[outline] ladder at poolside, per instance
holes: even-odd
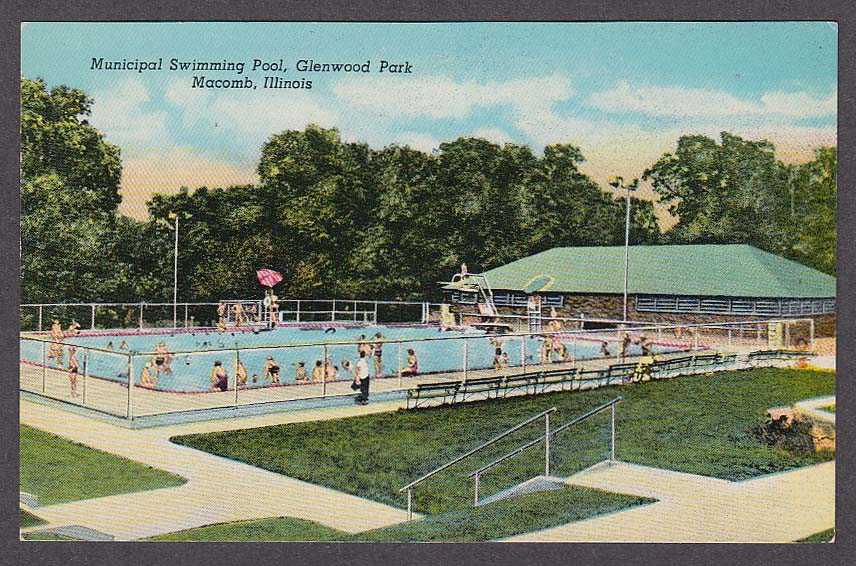
[[[542,316],[541,307],[540,302],[530,301],[527,306],[527,310],[528,328],[530,333],[540,333],[542,330]]]

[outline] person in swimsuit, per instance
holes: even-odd
[[[226,308],[226,304],[225,302],[221,302],[218,307],[217,311],[218,315],[218,319],[220,323],[224,323],[225,322]]]
[[[156,383],[153,379],[151,371],[152,362],[146,362],[143,367],[140,378],[140,382],[143,387],[151,388],[155,387]]]
[[[266,362],[263,373],[263,379],[270,379],[272,384],[280,384],[280,377],[279,379],[280,368],[274,360],[272,356],[267,356]]]
[[[234,322],[235,326],[241,326],[244,321],[244,314],[243,307],[241,303],[235,303],[235,304],[232,310],[235,318]]]
[[[383,344],[382,339],[382,335],[379,331],[375,336],[375,341],[372,346],[373,352],[375,372],[376,377],[380,378],[383,370],[382,363],[382,352]]]
[[[247,371],[239,357],[236,361],[236,381],[238,386],[246,385],[248,376]]]
[[[79,334],[80,324],[73,320],[70,324],[67,330],[67,335],[75,335]]]
[[[407,365],[402,371],[402,375],[412,376],[416,376],[418,373],[418,360],[416,355],[414,349],[411,348],[407,350]]]
[[[611,353],[608,346],[608,342],[606,341],[602,341],[601,346],[601,352],[604,356],[605,357],[611,357]]]
[[[342,371],[349,374],[352,374],[353,370],[353,368],[350,361],[346,359],[343,359],[341,363],[342,365]]]
[[[71,397],[77,397],[77,384],[79,365],[77,355],[77,347],[72,345],[69,348],[68,373],[70,384]]]
[[[305,362],[301,361],[302,362],[298,362],[298,365],[296,369],[296,382],[302,384],[309,383],[309,377],[307,371],[305,367]]]
[[[629,348],[632,343],[632,339],[629,333],[625,332],[623,336],[622,340],[619,345],[619,356],[623,362],[624,361],[628,353]]]
[[[552,338],[548,335],[544,335],[542,341],[540,351],[540,360],[542,364],[552,363],[553,359],[553,343]]]
[[[162,372],[168,375],[172,375],[171,364],[173,357],[168,351],[164,342],[159,342],[156,346],[153,360],[155,367],[156,375],[156,379],[159,379]]]
[[[559,361],[568,361],[568,357],[569,358],[566,346],[561,341],[557,335],[553,335],[552,340],[552,348],[553,352],[559,356]]]
[[[493,366],[495,371],[499,371],[503,369],[503,365],[504,361],[503,358],[502,341],[497,337],[491,337],[490,342],[495,348],[495,353],[493,361]]]
[[[645,335],[641,335],[638,342],[642,352],[642,356],[652,356],[652,348],[653,342]]]
[[[228,375],[225,369],[222,365],[221,361],[215,361],[215,362],[210,375],[211,391],[218,392],[216,391],[223,392],[228,390]]]
[[[121,349],[125,349],[125,350],[129,349],[129,346],[125,340],[122,340],[118,348]]]
[[[109,341],[106,346],[105,349],[110,351],[114,350],[114,346],[112,341]]]
[[[314,368],[312,374],[312,382],[314,383],[323,381],[325,373],[324,370],[323,363],[321,360],[317,360]]]
[[[54,318],[52,324],[50,334],[51,342],[48,353],[48,359],[55,359],[58,367],[63,367],[64,351],[63,343],[65,336],[62,327],[58,319]]]

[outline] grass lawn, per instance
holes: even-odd
[[[836,405],[834,404],[832,405],[825,406],[823,407],[819,407],[820,410],[826,411],[831,413],[835,413]]]
[[[521,421],[552,406],[559,408],[552,423],[562,423],[620,394],[625,399],[618,407],[616,457],[620,460],[727,479],[739,480],[832,459],[832,454],[799,455],[763,445],[748,431],[764,417],[765,409],[835,392],[835,373],[806,370],[758,369],[645,383],[641,385],[495,400],[452,406],[377,414],[344,419],[290,424],[262,428],[175,437],[173,441],[293,477],[403,508],[407,501],[398,488]],[[473,481],[466,478],[468,473],[542,433],[543,422],[523,429],[497,445],[419,485],[413,493],[415,511],[422,513],[445,513],[470,507]],[[608,411],[553,439],[552,474],[565,476],[605,458],[608,454],[609,418]],[[482,480],[483,496],[543,472],[543,446],[539,446],[485,474]]]
[[[275,518],[219,524],[162,535],[151,539],[161,541],[341,541],[364,542],[471,542],[491,540],[542,529],[592,516],[616,511],[632,506],[654,501],[647,498],[609,493],[597,490],[569,486],[561,490],[526,495],[477,508],[470,508],[427,516],[420,520],[352,535],[309,521],[291,518]]]
[[[19,528],[23,528],[32,527],[40,525],[47,524],[42,519],[31,513],[23,509],[19,509]]]
[[[834,538],[835,533],[835,529],[831,528],[824,531],[819,532],[799,540],[795,542],[819,543],[820,542],[832,542]]]
[[[163,471],[69,441],[59,437],[21,424],[20,429],[20,490],[39,496],[40,504],[47,505],[123,493],[135,492],[180,485],[186,482],[183,478]]]

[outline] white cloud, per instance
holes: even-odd
[[[471,135],[474,137],[481,138],[489,140],[499,144],[509,143],[514,141],[512,137],[506,132],[498,128],[487,127],[478,129]]]
[[[573,95],[568,78],[557,74],[531,80],[513,80],[497,83],[457,82],[446,76],[400,77],[347,77],[336,82],[331,89],[336,97],[354,108],[371,112],[377,116],[386,118],[426,116],[432,118],[464,118],[476,108],[503,105],[510,105],[518,112],[524,112],[528,109],[549,107],[557,101],[566,99]]]
[[[771,116],[776,115],[801,118],[833,116],[836,112],[836,91],[826,96],[814,96],[804,92],[772,92],[763,94],[759,100],[748,100],[739,98],[727,92],[674,86],[649,86],[631,87],[627,81],[621,81],[615,89],[591,94],[589,101],[591,106],[600,110],[617,113],[641,113],[653,116],[670,117],[701,117],[755,115]]]
[[[108,140],[124,148],[136,146],[160,146],[169,141],[166,124],[168,114],[164,111],[148,110],[145,106],[150,100],[149,92],[141,79],[131,76],[112,84],[110,89],[93,91],[94,102],[89,120],[92,125],[103,133]]]

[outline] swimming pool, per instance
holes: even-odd
[[[327,356],[338,369],[337,380],[352,380],[352,375],[343,369],[345,359],[353,366],[358,358],[356,342],[364,335],[370,344],[379,332],[384,343],[380,360],[383,377],[398,376],[400,355],[402,367],[406,367],[409,348],[415,350],[420,374],[461,371],[465,365],[470,370],[492,367],[497,347],[484,331],[442,330],[436,325],[341,325],[333,327],[326,325],[289,325],[263,331],[245,329],[220,332],[209,329],[139,332],[134,330],[89,332],[66,338],[63,355],[64,368],[68,366],[69,344],[92,349],[85,352],[77,350],[81,374],[85,357],[90,377],[127,382],[130,356],[133,361],[134,384],[140,385],[144,365],[153,361],[152,353],[162,341],[174,356],[170,365],[171,373],[162,372],[154,389],[177,393],[209,392],[211,385],[209,377],[216,361],[221,362],[229,376],[229,388],[233,388],[237,359],[247,368],[247,388],[272,386],[271,380],[263,375],[269,355],[280,368],[280,385],[297,385],[297,367],[302,362],[311,380],[313,368]],[[509,366],[523,366],[524,351],[527,365],[539,363],[542,338],[535,336],[508,336],[500,336],[502,353],[507,356]],[[615,340],[607,336],[571,338],[565,334],[562,339],[573,359],[602,357],[601,340]],[[21,360],[39,366],[43,361],[42,343],[21,338]],[[654,344],[654,352],[674,351],[677,345]],[[369,374],[374,378],[376,357],[369,359]],[[642,354],[638,345],[629,348],[629,355]],[[55,360],[47,360],[48,367],[57,367]]]

